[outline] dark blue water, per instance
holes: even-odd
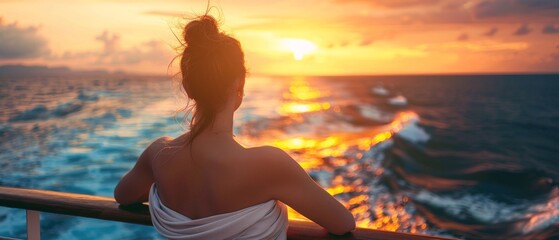
[[[395,147],[391,149],[387,163],[395,173],[393,181],[404,180],[406,184],[393,183],[396,188],[406,188],[419,193],[413,202],[429,221],[441,228],[450,229],[459,236],[487,239],[545,239],[558,236],[559,206],[559,75],[511,75],[507,76],[433,76],[380,78],[386,83],[407,96],[413,108],[421,117],[421,124],[431,136],[431,140],[420,146],[397,140]]]
[[[470,239],[551,239],[559,237],[559,75],[474,75],[468,76],[374,76],[352,77],[252,77],[247,80],[246,97],[236,116],[235,131],[239,141],[248,145],[271,144],[285,149],[326,189],[349,208],[361,227],[448,236]],[[166,78],[131,77],[127,78],[74,79],[70,78],[0,79],[0,185],[43,189],[109,196],[120,177],[130,169],[137,157],[150,141],[161,135],[177,136],[184,131],[174,111],[183,106],[176,88]],[[158,238],[157,233],[150,227],[50,214],[43,214],[42,236],[48,239],[100,238],[115,239]],[[0,236],[25,238],[24,211],[0,207]],[[297,218],[296,213],[290,212],[292,218]]]

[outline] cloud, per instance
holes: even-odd
[[[469,38],[468,34],[464,33],[460,34],[457,38],[458,41],[467,41]]]
[[[33,26],[29,27],[19,27],[16,22],[7,25],[3,24],[2,18],[0,16],[0,59],[25,59],[41,57],[49,54],[49,51],[46,40],[38,34],[38,28]]]
[[[346,14],[338,15],[333,14],[324,16],[317,23],[316,18],[310,20],[303,17],[291,17],[279,16],[264,18],[253,18],[252,23],[246,24],[237,29],[253,30],[257,28],[266,31],[272,32],[278,29],[296,29],[304,23],[306,29],[324,29],[328,31],[336,29],[341,32],[350,30],[352,34],[359,34],[354,37],[359,45],[367,45],[372,42],[367,39],[378,41],[389,38],[395,38],[419,32],[434,32],[451,28],[455,28],[471,32],[468,36],[471,40],[476,35],[487,37],[498,37],[506,38],[505,34],[499,34],[505,31],[514,31],[518,29],[509,29],[509,23],[531,23],[530,27],[526,27],[518,31],[517,35],[524,35],[532,33],[535,29],[530,29],[538,24],[551,21],[559,20],[559,11],[555,11],[555,17],[549,16],[550,10],[544,7],[554,6],[554,4],[541,3],[537,0],[533,3],[522,0],[487,0],[433,1],[424,1],[360,0],[330,0],[335,3],[345,5],[349,3],[361,3],[355,11],[350,11]],[[503,8],[505,12],[501,14],[494,14],[490,16],[488,12],[486,17],[478,17],[471,13],[476,11],[481,16],[482,3],[500,6],[495,11]],[[519,4],[530,10],[530,16],[520,10],[515,14],[509,15],[513,10],[506,8],[515,7]],[[383,6],[391,9],[382,9],[382,14],[376,10],[374,10],[375,6]],[[473,33],[474,29],[484,29],[478,33]]]
[[[438,3],[443,2],[440,0],[337,0],[337,2],[348,3],[354,2],[358,2],[368,4],[372,6],[378,7],[395,8],[404,8],[422,6],[431,6]]]
[[[539,23],[547,21],[551,19],[559,19],[559,0],[462,0],[458,1],[426,0],[335,0],[339,3],[350,3],[357,2],[366,4],[372,7],[380,7],[389,9],[391,13],[385,16],[394,22],[400,19],[406,19],[408,23],[435,23],[452,23],[456,24],[467,23],[478,23],[483,22],[487,23],[500,24],[509,21]]]
[[[509,16],[515,15],[515,17],[533,14],[535,13],[541,16],[545,15],[557,17],[557,12],[559,9],[559,1],[555,0],[481,0],[471,8],[473,15],[479,18],[487,18]]]
[[[529,28],[527,24],[523,24],[525,25],[521,25],[513,34],[519,36],[526,35],[530,33],[533,30]]]
[[[555,27],[554,25],[550,24],[546,25],[545,25],[542,30],[542,33],[547,34],[559,34],[559,27]]]
[[[461,24],[471,24],[477,21],[463,4],[443,2],[436,4],[426,4],[430,1],[419,2],[414,5],[404,5],[400,6],[400,2],[389,3],[392,1],[386,1],[385,7],[392,7],[384,11],[388,14],[374,14],[378,10],[365,11],[373,14],[362,14],[348,13],[350,15],[340,16],[335,20],[339,23],[345,24],[349,27],[353,28],[360,27],[370,28],[371,25],[385,26],[390,25],[418,25]],[[369,4],[371,8],[380,3],[375,1]]]
[[[91,64],[101,66],[135,65],[143,62],[164,63],[169,62],[173,55],[171,50],[163,41],[151,40],[138,45],[132,46],[127,48],[123,48],[120,43],[121,39],[120,35],[106,31],[105,31],[94,38],[102,44],[102,51],[92,51],[92,50],[77,52],[67,52],[58,57],[54,57],[51,59],[58,60],[87,61]]]
[[[474,52],[498,52],[496,51],[507,52],[512,51],[514,52],[526,50],[530,45],[526,42],[506,42],[491,40],[484,40],[486,41],[470,42],[451,42],[441,45],[436,45],[437,47],[441,47],[444,49],[459,49],[466,50]]]
[[[483,36],[491,37],[495,35],[498,31],[498,28],[494,27],[493,27],[486,32],[482,33]]]
[[[111,35],[108,31],[104,31],[101,35],[98,36],[97,35],[95,39],[103,43],[103,52],[100,57],[108,57],[110,56],[117,50],[120,37],[119,35],[113,33],[111,37]]]

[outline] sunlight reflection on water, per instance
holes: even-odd
[[[404,97],[396,87],[383,87],[374,78],[250,77],[247,82],[243,106],[236,112],[234,131],[238,141],[247,146],[272,145],[284,149],[323,187],[353,213],[359,227],[396,231],[450,236],[455,233],[482,234],[488,239],[500,234],[538,236],[540,231],[553,232],[553,227],[559,220],[556,180],[529,162],[515,161],[516,149],[496,147],[497,151],[488,151],[480,142],[500,141],[491,130],[501,125],[492,122],[472,124],[465,120],[485,119],[473,114],[466,115],[461,112],[465,100],[475,101],[472,108],[479,112],[479,97],[470,95],[488,89],[485,85],[465,93],[466,99],[454,99],[467,84],[456,84],[445,78],[424,88],[418,87],[415,80],[407,82],[409,90]],[[113,188],[122,175],[130,169],[143,149],[154,139],[163,135],[175,137],[183,133],[186,125],[182,120],[183,113],[177,112],[186,102],[166,79],[147,77],[134,77],[129,79],[27,79],[3,82],[0,91],[0,185],[44,189],[105,196],[112,196]],[[158,237],[153,228],[58,215],[44,214],[44,238],[73,239],[85,236],[109,239],[137,236]],[[0,235],[25,238],[25,218],[23,213],[10,208],[0,208]],[[391,104],[393,96],[403,96],[407,104]],[[436,83],[449,87],[452,91],[441,90],[433,94]],[[510,200],[510,193],[515,193],[530,200]],[[304,218],[290,209],[290,218]],[[472,138],[460,142],[463,136],[473,131]],[[488,112],[494,119],[505,113]],[[411,94],[422,90],[426,92],[423,97]],[[432,131],[439,131],[439,137],[431,137]]]

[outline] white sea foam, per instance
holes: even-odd
[[[391,105],[398,106],[403,106],[407,105],[408,101],[407,100],[404,96],[400,95],[398,95],[398,96],[390,98],[388,101]]]
[[[440,196],[427,190],[423,190],[416,194],[409,194],[413,199],[424,204],[441,209],[456,218],[463,219],[472,218],[484,224],[492,224],[520,219],[525,215],[520,212],[526,207],[523,205],[512,205],[495,201],[486,196],[466,194],[457,194],[454,196]]]
[[[95,101],[99,99],[99,96],[97,94],[90,92],[82,90],[80,90],[78,94],[77,98],[82,101]]]
[[[447,213],[458,219],[474,219],[483,224],[491,224],[504,223],[513,221],[517,221],[515,231],[524,235],[543,230],[555,224],[559,224],[559,189],[557,186],[552,192],[548,200],[538,204],[530,206],[522,203],[516,204],[511,204],[495,201],[487,196],[467,194],[457,194],[454,196],[441,196],[426,190],[423,190],[416,194],[409,194],[415,201],[444,210]]]
[[[416,143],[426,142],[430,139],[430,135],[421,127],[417,124],[419,124],[419,117],[416,117],[409,120],[409,122],[396,134],[400,137],[411,142]]]
[[[380,109],[374,106],[370,105],[359,105],[358,107],[362,116],[369,119],[379,122],[388,122],[392,120],[393,118],[393,114],[381,111]]]
[[[376,94],[374,95],[383,96],[387,96],[389,95],[389,91],[385,88],[382,86],[377,86],[371,89],[372,93]]]

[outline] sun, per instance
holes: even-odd
[[[293,53],[294,59],[298,61],[302,60],[304,56],[313,52],[317,49],[317,47],[313,42],[303,39],[284,39],[283,38],[282,43],[285,48]]]

